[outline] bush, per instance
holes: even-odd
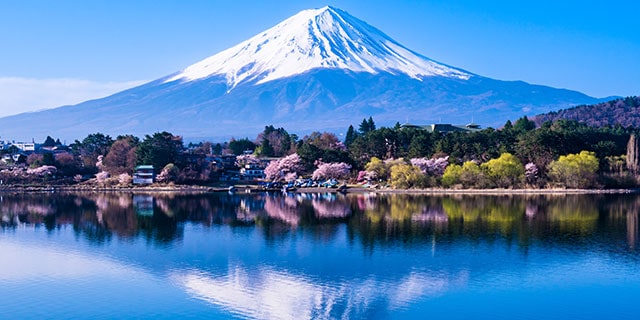
[[[390,183],[393,188],[400,189],[407,189],[417,187],[424,187],[425,183],[425,176],[419,168],[412,165],[406,164],[397,164],[391,167],[391,176]]]
[[[596,186],[596,173],[599,167],[599,162],[594,152],[582,151],[578,154],[569,154],[565,156],[561,156],[556,160],[550,163],[549,168],[549,176],[557,185],[570,188],[587,188]]]
[[[443,186],[452,187],[456,185],[461,185],[466,188],[487,188],[492,186],[491,182],[478,164],[474,161],[465,161],[462,166],[454,164],[449,165],[445,170],[442,179]]]
[[[524,174],[525,170],[524,167],[518,158],[509,153],[503,153],[498,159],[492,159],[487,162],[482,164],[481,167],[487,174],[493,184],[498,187],[506,188],[519,186],[524,179]]]
[[[450,164],[445,170],[442,177],[442,182],[443,186],[450,187],[451,187],[457,184],[460,184],[463,171],[462,166],[457,164]]]
[[[391,168],[396,165],[402,164],[406,164],[402,158],[398,159],[388,159],[383,161],[376,157],[372,157],[370,161],[365,166],[365,170],[371,173],[369,176],[375,179],[386,181],[389,181],[391,177]]]

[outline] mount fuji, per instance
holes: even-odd
[[[372,116],[378,124],[392,125],[397,122],[426,123],[444,122],[453,123],[466,123],[472,120],[484,126],[500,126],[508,119],[543,113],[580,104],[592,104],[602,100],[574,91],[530,84],[519,81],[501,81],[488,78],[432,60],[405,47],[374,27],[333,6],[299,12],[277,25],[249,39],[173,74],[101,99],[88,101],[75,105],[0,118],[1,135],[15,139],[39,139],[48,135],[70,140],[80,139],[90,133],[99,132],[112,135],[131,134],[140,136],[160,131],[168,131],[190,139],[255,135],[267,125],[283,127],[292,132],[329,131],[343,132],[351,124],[358,124],[363,118]]]

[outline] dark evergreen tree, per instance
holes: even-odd
[[[363,119],[359,127],[359,133],[363,135],[367,134],[370,130],[371,131],[369,128],[369,124],[366,119]]]
[[[507,121],[504,126],[503,129],[504,130],[509,130],[513,129],[513,125],[511,121],[512,120],[507,120]]]
[[[222,153],[222,149],[223,149],[221,144],[220,143],[216,143],[216,144],[212,146],[212,154],[217,155],[221,155]]]
[[[168,164],[173,163],[179,167],[180,165],[179,157],[184,148],[182,142],[182,138],[178,136],[173,136],[170,132],[162,132],[154,133],[152,136],[146,135],[144,140],[139,145],[136,152],[138,164],[153,165],[158,172]]]
[[[373,131],[377,129],[376,128],[374,121],[371,116],[370,116],[367,122],[368,124],[368,129],[369,131]]]
[[[525,116],[523,117],[518,119],[513,126],[514,131],[519,132],[525,132],[530,131],[536,128],[536,126],[535,122],[531,121]]]
[[[77,140],[72,144],[70,146],[74,155],[80,159],[84,167],[88,172],[93,173],[97,172],[96,164],[98,156],[103,156],[107,154],[114,141],[109,135],[105,135],[101,133],[93,133],[95,134],[90,134],[81,141]]]
[[[244,153],[244,151],[249,150],[255,150],[256,146],[255,143],[254,143],[247,138],[236,140],[232,138],[228,143],[228,147],[234,155],[239,155]],[[215,153],[215,149],[213,154],[221,154],[221,148],[220,146],[220,151],[219,153]]]
[[[345,139],[344,143],[347,148],[351,145],[357,136],[357,134],[355,131],[354,127],[351,125],[350,125],[346,133]]]
[[[43,144],[44,147],[53,147],[56,145],[56,141],[52,138],[53,137],[47,136]]]
[[[54,153],[47,152],[43,154],[42,161],[42,165],[55,166],[56,162],[55,163],[55,158],[53,154]]]
[[[282,157],[288,155],[295,147],[297,136],[295,135],[291,135],[283,128],[276,128],[271,125],[270,126],[266,126],[264,131],[257,136],[256,142],[259,146],[255,153],[260,156],[271,157]]]

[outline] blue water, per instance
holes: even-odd
[[[209,194],[203,195],[60,194],[8,195],[0,197],[2,222],[0,232],[0,319],[220,319],[237,318],[280,319],[558,319],[638,319],[640,305],[635,301],[640,291],[640,257],[637,238],[640,197],[632,195],[619,196],[507,197],[492,196],[454,197],[443,196],[311,195],[250,194],[246,195]]]

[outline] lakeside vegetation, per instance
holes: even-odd
[[[301,138],[285,129],[268,126],[255,139],[243,138],[220,143],[205,142],[184,144],[181,137],[168,132],[160,132],[140,138],[127,134],[114,139],[102,133],[94,133],[65,147],[50,136],[42,143],[43,150],[3,165],[0,175],[3,184],[94,184],[104,186],[129,186],[135,166],[141,164],[153,165],[158,173],[156,182],[194,185],[210,185],[222,180],[234,180],[244,167],[263,171],[265,180],[290,182],[303,178],[317,180],[336,179],[369,187],[388,187],[397,189],[426,188],[533,188],[628,188],[637,186],[639,169],[637,128],[617,126],[593,127],[571,120],[560,120],[542,123],[538,128],[534,122],[524,117],[512,123],[508,121],[501,129],[488,128],[480,131],[439,133],[409,126],[377,127],[372,117],[362,120],[357,129],[350,125],[343,141],[334,133],[314,132]],[[15,155],[15,146],[1,152]]]

